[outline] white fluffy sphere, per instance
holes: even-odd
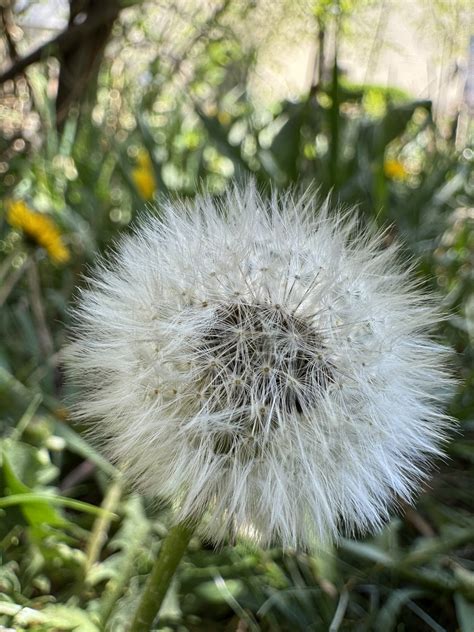
[[[218,203],[206,196],[189,203],[166,202],[159,217],[149,216],[96,271],[82,295],[75,316],[75,340],[66,351],[68,371],[81,388],[82,398],[75,409],[79,418],[91,420],[91,429],[105,451],[143,493],[173,500],[179,519],[199,516],[203,535],[218,543],[230,534],[243,534],[265,545],[272,543],[308,548],[336,539],[342,533],[364,532],[381,526],[396,498],[410,501],[443,440],[448,422],[441,409],[451,382],[444,368],[447,350],[432,340],[429,332],[437,319],[432,302],[396,263],[395,246],[385,246],[383,237],[357,227],[354,212],[343,215],[316,208],[310,197],[276,196],[266,203],[250,184],[243,190],[236,188]]]

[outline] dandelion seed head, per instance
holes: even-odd
[[[200,516],[202,534],[216,542],[240,534],[266,545],[276,543],[308,549],[337,539],[340,535],[374,531],[386,521],[396,498],[411,501],[445,440],[449,422],[442,410],[452,384],[445,366],[449,352],[435,341],[430,333],[438,318],[432,301],[397,263],[396,245],[384,246],[383,236],[370,229],[360,229],[354,210],[344,214],[317,207],[311,196],[274,195],[270,201],[262,200],[251,183],[243,190],[237,187],[219,202],[205,196],[188,203],[166,202],[159,217],[149,217],[119,244],[111,261],[101,263],[80,298],[75,316],[74,339],[65,354],[70,376],[81,389],[75,415],[89,422],[90,431],[111,459],[120,464],[133,484],[144,493],[172,500],[179,519]]]

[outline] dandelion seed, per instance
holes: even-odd
[[[262,200],[251,185],[244,191],[236,188],[220,203],[204,197],[189,203],[168,202],[160,218],[150,217],[120,244],[111,262],[102,264],[82,295],[76,314],[75,339],[66,353],[70,376],[82,387],[83,397],[75,408],[79,418],[91,420],[91,431],[111,459],[125,466],[128,477],[142,492],[173,500],[179,520],[200,516],[202,534],[218,543],[231,534],[247,534],[264,546],[272,543],[309,548],[337,539],[341,534],[372,531],[383,524],[396,497],[411,501],[433,458],[439,455],[449,422],[441,410],[451,386],[444,365],[448,351],[431,339],[430,330],[437,320],[432,302],[396,263],[396,246],[383,248],[381,235],[358,228],[354,213],[343,215],[316,208],[310,197],[274,196],[269,203]]]

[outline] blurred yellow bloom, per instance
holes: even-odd
[[[384,170],[385,176],[391,179],[398,180],[403,180],[407,178],[408,172],[402,162],[398,160],[394,159],[387,159],[384,163]]]
[[[7,222],[14,228],[22,232],[30,240],[45,250],[52,261],[59,264],[66,263],[70,258],[70,253],[63,241],[60,232],[52,218],[37,212],[29,208],[25,202],[21,200],[8,200],[6,203],[7,212],[6,217]]]
[[[157,186],[152,163],[149,153],[145,150],[140,150],[136,158],[136,162],[137,166],[132,170],[132,179],[136,187],[139,194],[144,200],[148,201],[153,199]]]
[[[220,124],[224,126],[228,126],[232,121],[232,118],[229,112],[228,112],[224,110],[218,112],[217,115],[218,120]]]

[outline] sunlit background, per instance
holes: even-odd
[[[474,590],[472,473],[474,457],[474,157],[472,116],[474,109],[474,14],[470,2],[461,0],[259,0],[187,1],[90,0],[0,1],[0,429],[3,435],[0,476],[0,625],[9,630],[124,630],[169,523],[170,509],[131,494],[77,425],[70,424],[68,406],[74,393],[64,382],[61,354],[70,317],[68,311],[88,266],[147,209],[158,214],[164,197],[193,196],[204,188],[219,196],[231,181],[254,177],[260,189],[315,186],[341,204],[356,204],[364,221],[388,228],[387,240],[399,239],[422,284],[437,292],[446,318],[437,335],[457,352],[453,367],[460,384],[449,412],[461,423],[436,474],[413,509],[406,507],[376,537],[342,542],[331,551],[313,555],[228,545],[216,552],[196,539],[179,573],[157,629],[184,630],[451,631],[472,632]]]

